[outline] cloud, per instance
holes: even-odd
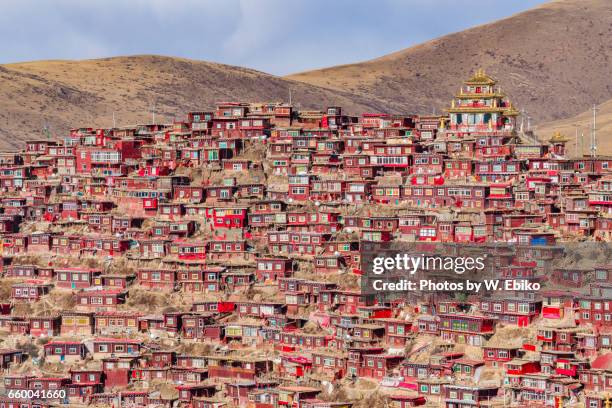
[[[380,0],[361,1],[343,0],[121,0],[66,0],[46,1],[24,0],[3,0],[0,16],[0,33],[3,43],[0,53],[0,63],[45,59],[76,59],[138,54],[159,54],[206,60],[249,67],[277,74],[282,74],[331,65],[354,62],[374,58],[444,34],[503,17],[544,2],[540,0],[491,1],[485,0]]]
[[[292,31],[292,24],[295,20],[295,15],[301,13],[304,8],[304,3],[297,1],[290,4],[285,0],[270,0],[259,2],[251,0],[241,0],[237,8],[238,21],[235,29],[223,42],[223,49],[226,55],[243,60],[246,56],[259,55],[282,44],[291,38]]]

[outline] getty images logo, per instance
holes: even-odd
[[[427,256],[423,254],[418,255],[402,254],[396,254],[395,256],[381,257],[374,257],[372,265],[372,272],[376,275],[380,275],[390,271],[404,271],[413,276],[419,270],[442,271],[452,271],[460,275],[466,272],[475,270],[481,271],[485,268],[484,261],[487,255],[480,257],[459,257]]]

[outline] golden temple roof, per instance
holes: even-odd
[[[479,69],[475,72],[474,76],[465,82],[466,85],[493,85],[497,82],[496,81],[486,74],[483,69]]]
[[[569,141],[569,139],[557,131],[558,132],[555,132],[553,136],[549,139],[549,143],[553,144],[556,143],[565,143]]]

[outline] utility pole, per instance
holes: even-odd
[[[575,128],[575,157],[580,157],[579,154],[578,147],[579,135],[578,137],[579,125],[577,124],[573,124],[573,125]]]
[[[114,110],[112,114],[113,120],[113,128],[116,128],[116,122],[115,113]]]
[[[597,147],[596,130],[596,112],[600,109],[595,106],[594,104],[592,108],[593,114],[592,132],[591,135],[591,156],[594,157],[596,156]]]
[[[151,107],[152,120],[152,124],[155,124],[156,122],[156,102],[154,101]]]
[[[527,131],[529,132],[531,129],[531,117],[529,116],[527,116]]]

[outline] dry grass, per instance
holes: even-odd
[[[161,308],[166,307],[170,304],[168,298],[169,294],[147,290],[142,288],[132,287],[130,290],[129,296],[127,299],[126,306],[135,310],[146,313],[150,313],[159,312]]]
[[[72,291],[59,289],[55,288],[45,297],[40,301],[33,304],[33,311],[35,315],[47,315],[63,311],[64,310],[72,310],[76,305],[76,295]]]
[[[110,265],[107,272],[110,274],[117,274],[124,275],[135,274],[137,271],[137,267],[135,266],[133,261],[130,261],[124,257],[119,257],[117,258],[113,258],[113,262]]]
[[[0,280],[0,302],[8,302],[10,298],[12,285],[19,282],[19,280],[15,279],[3,278],[1,279]]]
[[[198,356],[203,356],[210,355],[215,347],[209,344],[193,342],[183,342],[179,344],[175,350],[179,354]]]
[[[42,355],[42,351],[40,347],[33,342],[29,341],[25,341],[23,342],[17,342],[16,344],[16,348],[23,351],[25,353],[31,358],[36,358]]]

